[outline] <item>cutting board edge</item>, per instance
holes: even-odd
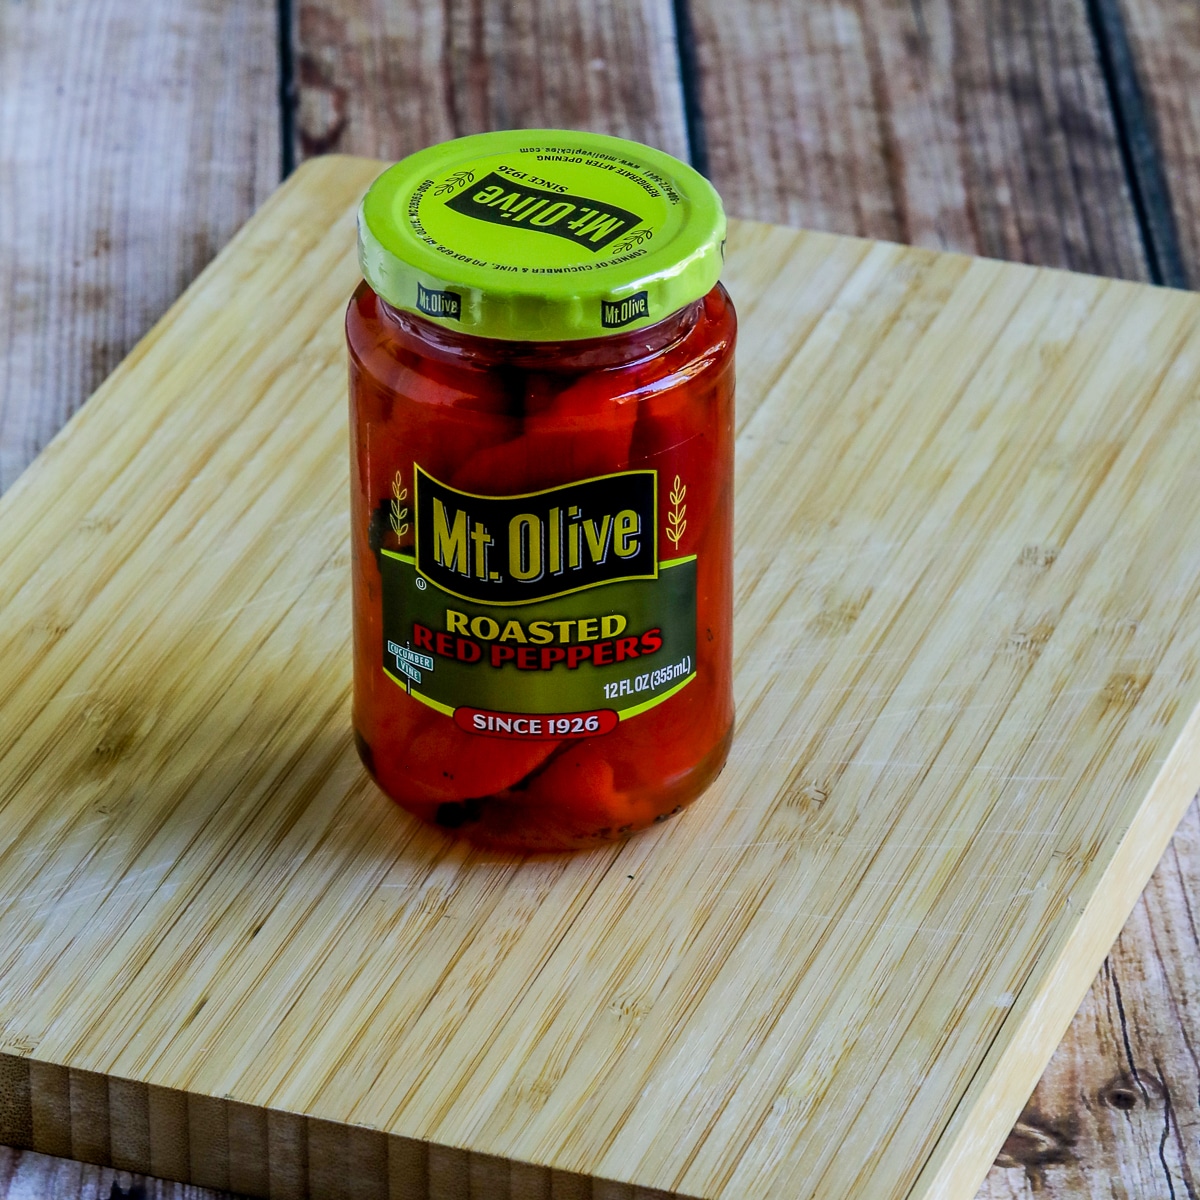
[[[541,1164],[416,1138],[367,1126],[308,1115],[76,1068],[29,1054],[0,1051],[0,1144],[191,1185],[277,1200],[281,1197],[343,1194],[335,1189],[351,1185],[348,1195],[395,1200],[460,1200],[475,1180],[499,1166],[510,1172],[509,1200],[545,1200],[553,1187],[576,1180],[582,1187],[595,1183],[640,1193],[638,1200],[705,1200],[687,1193],[655,1190],[627,1181],[575,1174]],[[214,1127],[226,1135],[213,1138]],[[336,1178],[323,1181],[326,1170]]]
[[[938,1137],[923,1169],[906,1200],[941,1200],[950,1195],[975,1195],[1016,1122],[1155,870],[1200,785],[1200,703],[1185,724],[1138,811],[1096,881],[1080,918],[1062,936],[1058,947],[1040,956],[1038,970],[1027,980],[945,1129]],[[1147,836],[1146,816],[1153,816],[1152,836]]]

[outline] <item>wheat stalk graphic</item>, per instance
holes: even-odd
[[[392,499],[390,503],[389,523],[394,533],[399,537],[403,536],[409,528],[407,521],[409,510],[403,503],[407,498],[409,492],[403,487],[401,474],[398,470],[392,482]]]
[[[686,499],[687,487],[681,481],[680,476],[676,475],[669,497],[672,509],[668,515],[668,527],[666,531],[666,536],[677,549],[687,527],[686,516],[686,505],[682,502]]]
[[[626,252],[653,238],[653,229],[637,229],[628,234],[613,246],[611,253],[614,254]]]
[[[438,196],[461,189],[468,183],[474,180],[474,172],[465,169],[451,174],[434,189],[434,195]]]

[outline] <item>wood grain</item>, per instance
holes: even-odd
[[[1131,54],[1131,64],[1149,126],[1148,137],[1168,195],[1169,209],[1154,214],[1156,221],[1166,226],[1163,237],[1179,259],[1174,282],[1179,286],[1200,287],[1200,99],[1194,82],[1200,77],[1200,10],[1194,5],[1171,0],[1121,0],[1115,6],[1120,16]]]
[[[586,129],[633,138],[687,158],[687,144],[671,0],[587,4],[568,0],[401,0],[301,0],[297,9],[298,116],[296,121],[299,158],[333,150],[395,159],[443,139],[491,129],[540,126]]]
[[[5,1],[0,10],[0,490],[8,485],[269,193],[280,177],[274,5],[267,0],[53,0],[30,4]]]
[[[796,4],[783,0],[689,0],[696,39],[700,95],[711,176],[735,215],[1135,279],[1147,279],[1144,254],[1104,83],[1082,0],[1047,3],[1036,0],[851,0]]]
[[[748,344],[781,358],[746,395],[739,444],[739,738],[725,776],[687,816],[615,851],[522,863],[483,857],[410,822],[366,783],[347,738],[344,385],[339,311],[353,280],[353,202],[377,165],[332,158],[310,164],[251,224],[0,504],[1,601],[14,620],[0,632],[0,895],[0,1134],[28,1145],[42,1128],[141,1166],[170,1162],[223,1187],[267,1153],[268,1188],[424,1196],[486,1194],[503,1175],[519,1200],[592,1180],[592,1199],[655,1187],[687,1196],[972,1196],[1173,830],[1200,773],[1194,722],[1200,688],[1195,556],[1200,515],[1190,469],[1199,448],[1200,301],[1184,295],[922,251],[739,225],[730,240],[731,273],[744,291]],[[795,336],[782,333],[777,299],[814,259],[827,264]]]

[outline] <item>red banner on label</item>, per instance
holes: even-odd
[[[607,709],[577,713],[535,714],[496,712],[469,707],[458,707],[453,714],[457,726],[470,733],[500,738],[528,740],[556,740],[566,737],[591,737],[604,735],[616,728],[620,720],[615,710]]]

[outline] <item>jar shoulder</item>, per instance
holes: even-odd
[[[724,365],[734,352],[737,332],[736,310],[726,289],[719,282],[706,296],[672,317],[680,322],[677,330],[666,329],[667,323],[633,334],[573,343],[507,344],[448,333],[438,327],[389,309],[364,281],[350,298],[345,319],[347,343],[353,366],[381,385],[407,393],[413,376],[430,377],[457,390],[470,391],[474,382],[498,370],[564,376],[611,377],[614,388],[624,395],[637,386],[660,387],[679,372],[693,378],[699,373]],[[653,339],[661,333],[661,345]]]

